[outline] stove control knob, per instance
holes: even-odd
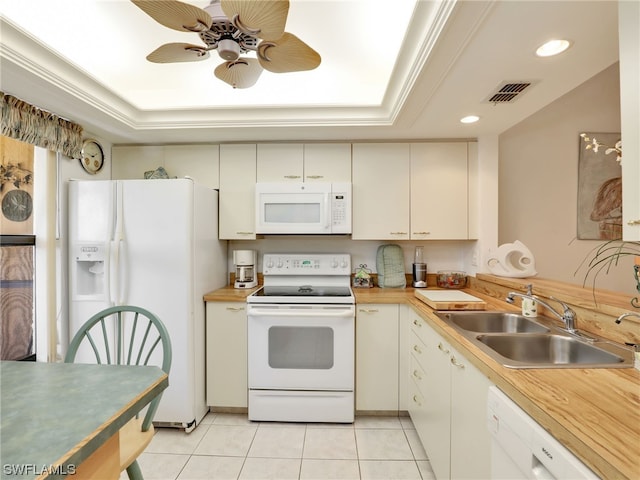
[[[333,268],[337,268],[339,264],[338,263],[337,259],[333,259],[331,263],[331,267]]]
[[[266,266],[269,268],[273,268],[274,264],[273,260],[270,258],[267,262]]]
[[[346,259],[343,259],[340,264],[341,267],[343,268],[347,268],[348,266],[348,261],[347,263]]]
[[[283,260],[279,258],[276,266],[278,267],[276,268],[283,268]]]

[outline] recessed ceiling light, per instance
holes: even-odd
[[[466,116],[460,119],[460,122],[463,123],[468,124],[477,122],[480,118],[479,116],[473,115],[468,115],[470,116]]]
[[[564,40],[554,39],[556,40],[551,40],[540,46],[536,51],[536,55],[542,57],[546,57],[556,55],[563,52],[569,48],[571,44],[568,40]]]

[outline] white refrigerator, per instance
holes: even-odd
[[[205,306],[202,295],[227,284],[227,243],[218,239],[218,192],[196,184],[190,179],[158,179],[154,180],[69,181],[69,332],[70,338],[92,315],[109,306],[130,304],[144,308],[157,315],[167,327],[172,343],[172,362],[168,387],[164,392],[154,422],[159,425],[176,427],[191,431],[206,414],[205,385]]]

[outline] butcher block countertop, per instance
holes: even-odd
[[[415,297],[414,288],[396,289],[383,289],[375,287],[368,289],[353,289],[357,304],[408,304],[456,349],[464,352],[469,360],[524,410],[603,479],[640,479],[640,371],[633,368],[611,369],[510,369],[499,364],[438,318],[430,307]],[[472,289],[463,290],[487,302],[486,310],[519,311],[519,307],[507,304],[503,299],[505,289],[514,289],[527,282],[512,279],[503,285],[486,285],[494,280],[491,276],[479,275],[480,281],[471,283]],[[204,301],[243,301],[253,290],[236,290],[229,286],[204,295]],[[631,323],[624,332],[636,338],[640,333],[638,323]],[[614,315],[625,311],[624,306],[607,313]],[[580,328],[581,311],[578,307],[578,328]],[[594,325],[604,322],[600,315]],[[586,328],[596,334],[589,323]],[[607,318],[607,325],[613,320]]]

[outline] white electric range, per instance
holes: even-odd
[[[354,419],[355,335],[355,300],[351,287],[351,263],[349,254],[265,254],[263,258],[264,287],[248,296],[248,351],[249,419],[263,421],[321,422],[351,423]]]

